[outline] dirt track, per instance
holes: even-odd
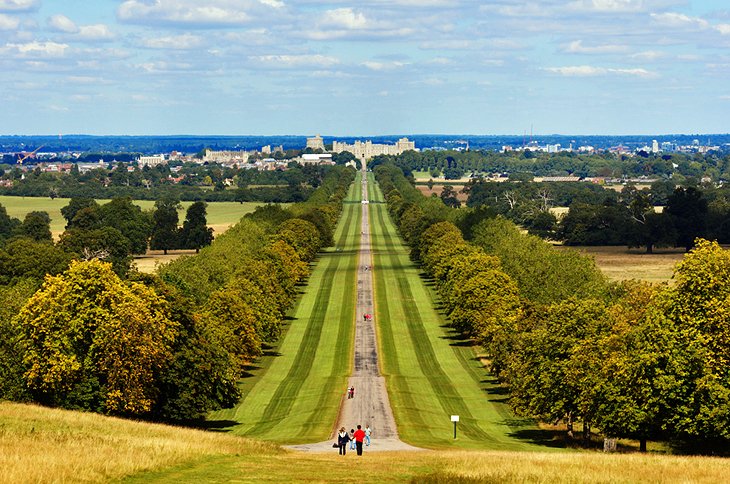
[[[371,249],[368,204],[362,203],[362,222],[357,281],[356,327],[353,375],[349,378],[348,387],[355,387],[355,398],[347,398],[346,388],[342,392],[342,401],[338,418],[333,428],[330,440],[323,442],[292,446],[288,448],[305,451],[326,452],[336,451],[332,447],[337,429],[344,426],[348,431],[360,424],[364,429],[368,424],[372,430],[371,445],[364,450],[368,451],[421,450],[399,441],[395,422],[389,401],[384,379],[380,374],[379,370],[373,300],[372,253]],[[368,201],[367,180],[366,173],[363,169],[362,185],[363,201]],[[364,319],[366,314],[373,316],[368,320]]]

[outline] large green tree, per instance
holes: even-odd
[[[112,271],[111,265],[97,261],[72,262],[68,271],[58,276],[48,277],[42,287],[25,305],[15,320],[21,335],[21,346],[24,350],[25,380],[34,398],[42,403],[69,408],[76,408],[123,415],[144,415],[150,412],[158,396],[156,381],[157,375],[171,357],[177,324],[168,319],[164,312],[164,301],[152,290],[138,283],[127,285]]]
[[[178,210],[180,207],[180,203],[177,199],[166,197],[166,198],[155,202],[155,210],[152,216],[153,223],[152,232],[150,243],[150,248],[154,250],[163,250],[166,255],[168,250],[177,248],[180,244],[180,234],[178,228],[178,220],[179,222]]]
[[[188,207],[185,220],[180,233],[181,244],[184,248],[193,249],[198,253],[201,248],[210,244],[213,240],[213,230],[207,226],[206,212],[207,208],[207,203],[200,201],[196,201]]]

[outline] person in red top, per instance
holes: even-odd
[[[362,430],[361,425],[357,425],[357,429],[354,434],[356,445],[357,455],[361,456],[363,451],[363,443],[366,433]]]

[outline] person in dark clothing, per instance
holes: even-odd
[[[344,426],[340,430],[337,435],[339,450],[339,455],[346,455],[347,445],[350,440],[350,437]]]

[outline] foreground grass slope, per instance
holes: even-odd
[[[680,482],[713,483],[726,481],[730,465],[726,459],[645,455],[605,455],[587,452],[555,454],[509,452],[436,452],[367,453],[361,458],[349,453],[344,459],[334,453],[314,454],[285,451],[272,444],[224,434],[129,421],[99,415],[0,402],[0,482],[25,483],[68,482],[230,482],[252,483],[307,482],[461,482],[622,483],[645,482],[667,483]]]
[[[382,371],[386,377],[390,397],[401,438],[412,445],[439,448],[473,448],[499,450],[536,450],[541,449],[530,440],[537,432],[530,422],[514,418],[505,402],[501,390],[488,376],[471,347],[448,330],[447,323],[435,307],[433,293],[429,290],[418,269],[408,256],[408,249],[398,235],[388,215],[383,196],[373,180],[370,209],[375,258],[374,269],[376,288],[377,318]],[[452,415],[459,415],[457,439],[453,439]]]
[[[357,181],[350,189],[335,236],[335,245],[321,255],[307,283],[305,291],[291,314],[292,320],[281,342],[268,356],[256,362],[257,368],[252,371],[253,377],[243,382],[244,397],[236,408],[217,412],[210,416],[210,424],[229,429],[234,433],[273,441],[285,444],[309,443],[328,439],[333,427],[351,368],[354,334],[356,271],[360,221],[360,185]]]
[[[40,482],[98,482],[112,480],[140,472],[167,468],[189,462],[221,455],[244,455],[255,456],[280,454],[282,451],[272,444],[202,431],[129,421],[93,414],[0,402],[0,482],[7,483]]]

